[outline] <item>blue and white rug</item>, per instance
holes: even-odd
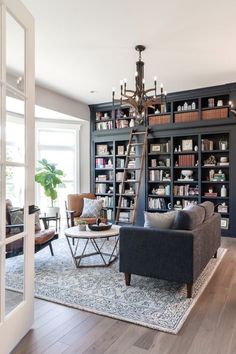
[[[35,256],[35,296],[39,298],[51,301],[79,309],[126,321],[136,324],[174,334],[178,333],[191,310],[213,275],[227,250],[223,249],[219,249],[217,259],[212,259],[196,282],[194,286],[192,299],[186,299],[186,285],[138,276],[132,275],[132,282],[130,287],[125,286],[123,273],[119,273],[117,260],[112,266],[107,268],[103,267],[91,268],[75,268],[66,240],[64,238],[54,241],[53,245],[55,256],[52,257],[48,247],[39,252]],[[22,290],[22,282],[23,256],[18,256],[7,260],[6,268],[7,272],[7,279],[6,277],[7,288],[11,290]]]

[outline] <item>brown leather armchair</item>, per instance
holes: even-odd
[[[34,233],[35,241],[35,253],[44,248],[45,247],[49,246],[52,256],[54,255],[52,245],[52,241],[58,238],[58,234],[54,230],[50,229],[41,229],[40,222],[35,225],[35,235]],[[12,202],[8,199],[6,202],[6,237],[10,237],[14,235],[23,231],[24,225],[19,223],[15,224],[12,224],[11,221],[10,211],[12,207]],[[20,239],[6,245],[6,258],[7,258],[19,255],[23,253],[23,239]],[[16,211],[23,210],[19,208],[14,210]]]
[[[81,216],[83,209],[84,202],[84,198],[92,199],[96,199],[96,198],[95,194],[91,193],[83,193],[81,194],[69,194],[67,197],[67,202],[65,202],[66,212],[67,226],[70,227],[74,226],[76,221],[81,220],[81,221],[85,221],[89,224],[93,224],[96,222],[96,218],[81,218]],[[107,221],[106,214],[106,209],[103,208],[101,214],[101,218],[102,222],[106,222]]]

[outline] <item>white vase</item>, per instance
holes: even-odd
[[[60,214],[60,208],[58,207],[48,207],[45,209],[46,215],[46,216],[53,217],[57,216],[55,215],[59,216]]]

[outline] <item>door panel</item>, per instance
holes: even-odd
[[[26,91],[25,90],[24,86],[25,66],[25,31],[23,27],[15,20],[11,14],[7,10],[6,17],[6,71],[7,83],[22,92]],[[17,51],[17,64],[15,59],[16,53]]]
[[[0,99],[0,192],[1,200],[0,229],[0,354],[9,353],[32,326],[33,320],[34,264],[34,216],[28,214],[28,206],[34,204],[34,171],[35,167],[34,154],[34,93],[35,89],[34,70],[34,21],[31,15],[19,0],[0,0],[0,88],[1,92]],[[13,228],[7,225],[14,224]]]

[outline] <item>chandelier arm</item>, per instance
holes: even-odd
[[[134,95],[136,91],[132,90],[126,90],[126,94],[128,92],[129,93],[133,93]]]
[[[134,95],[132,95],[130,96],[123,93],[122,96],[123,97],[129,99],[134,99],[132,98],[136,96]],[[127,91],[126,90],[126,92],[127,92]]]
[[[156,99],[151,98],[149,99],[143,103],[143,106],[146,108],[150,107],[150,105],[153,105],[161,103],[162,102]]]
[[[155,88],[151,88],[146,90],[145,89],[144,94],[146,94],[150,92],[155,91]]]

